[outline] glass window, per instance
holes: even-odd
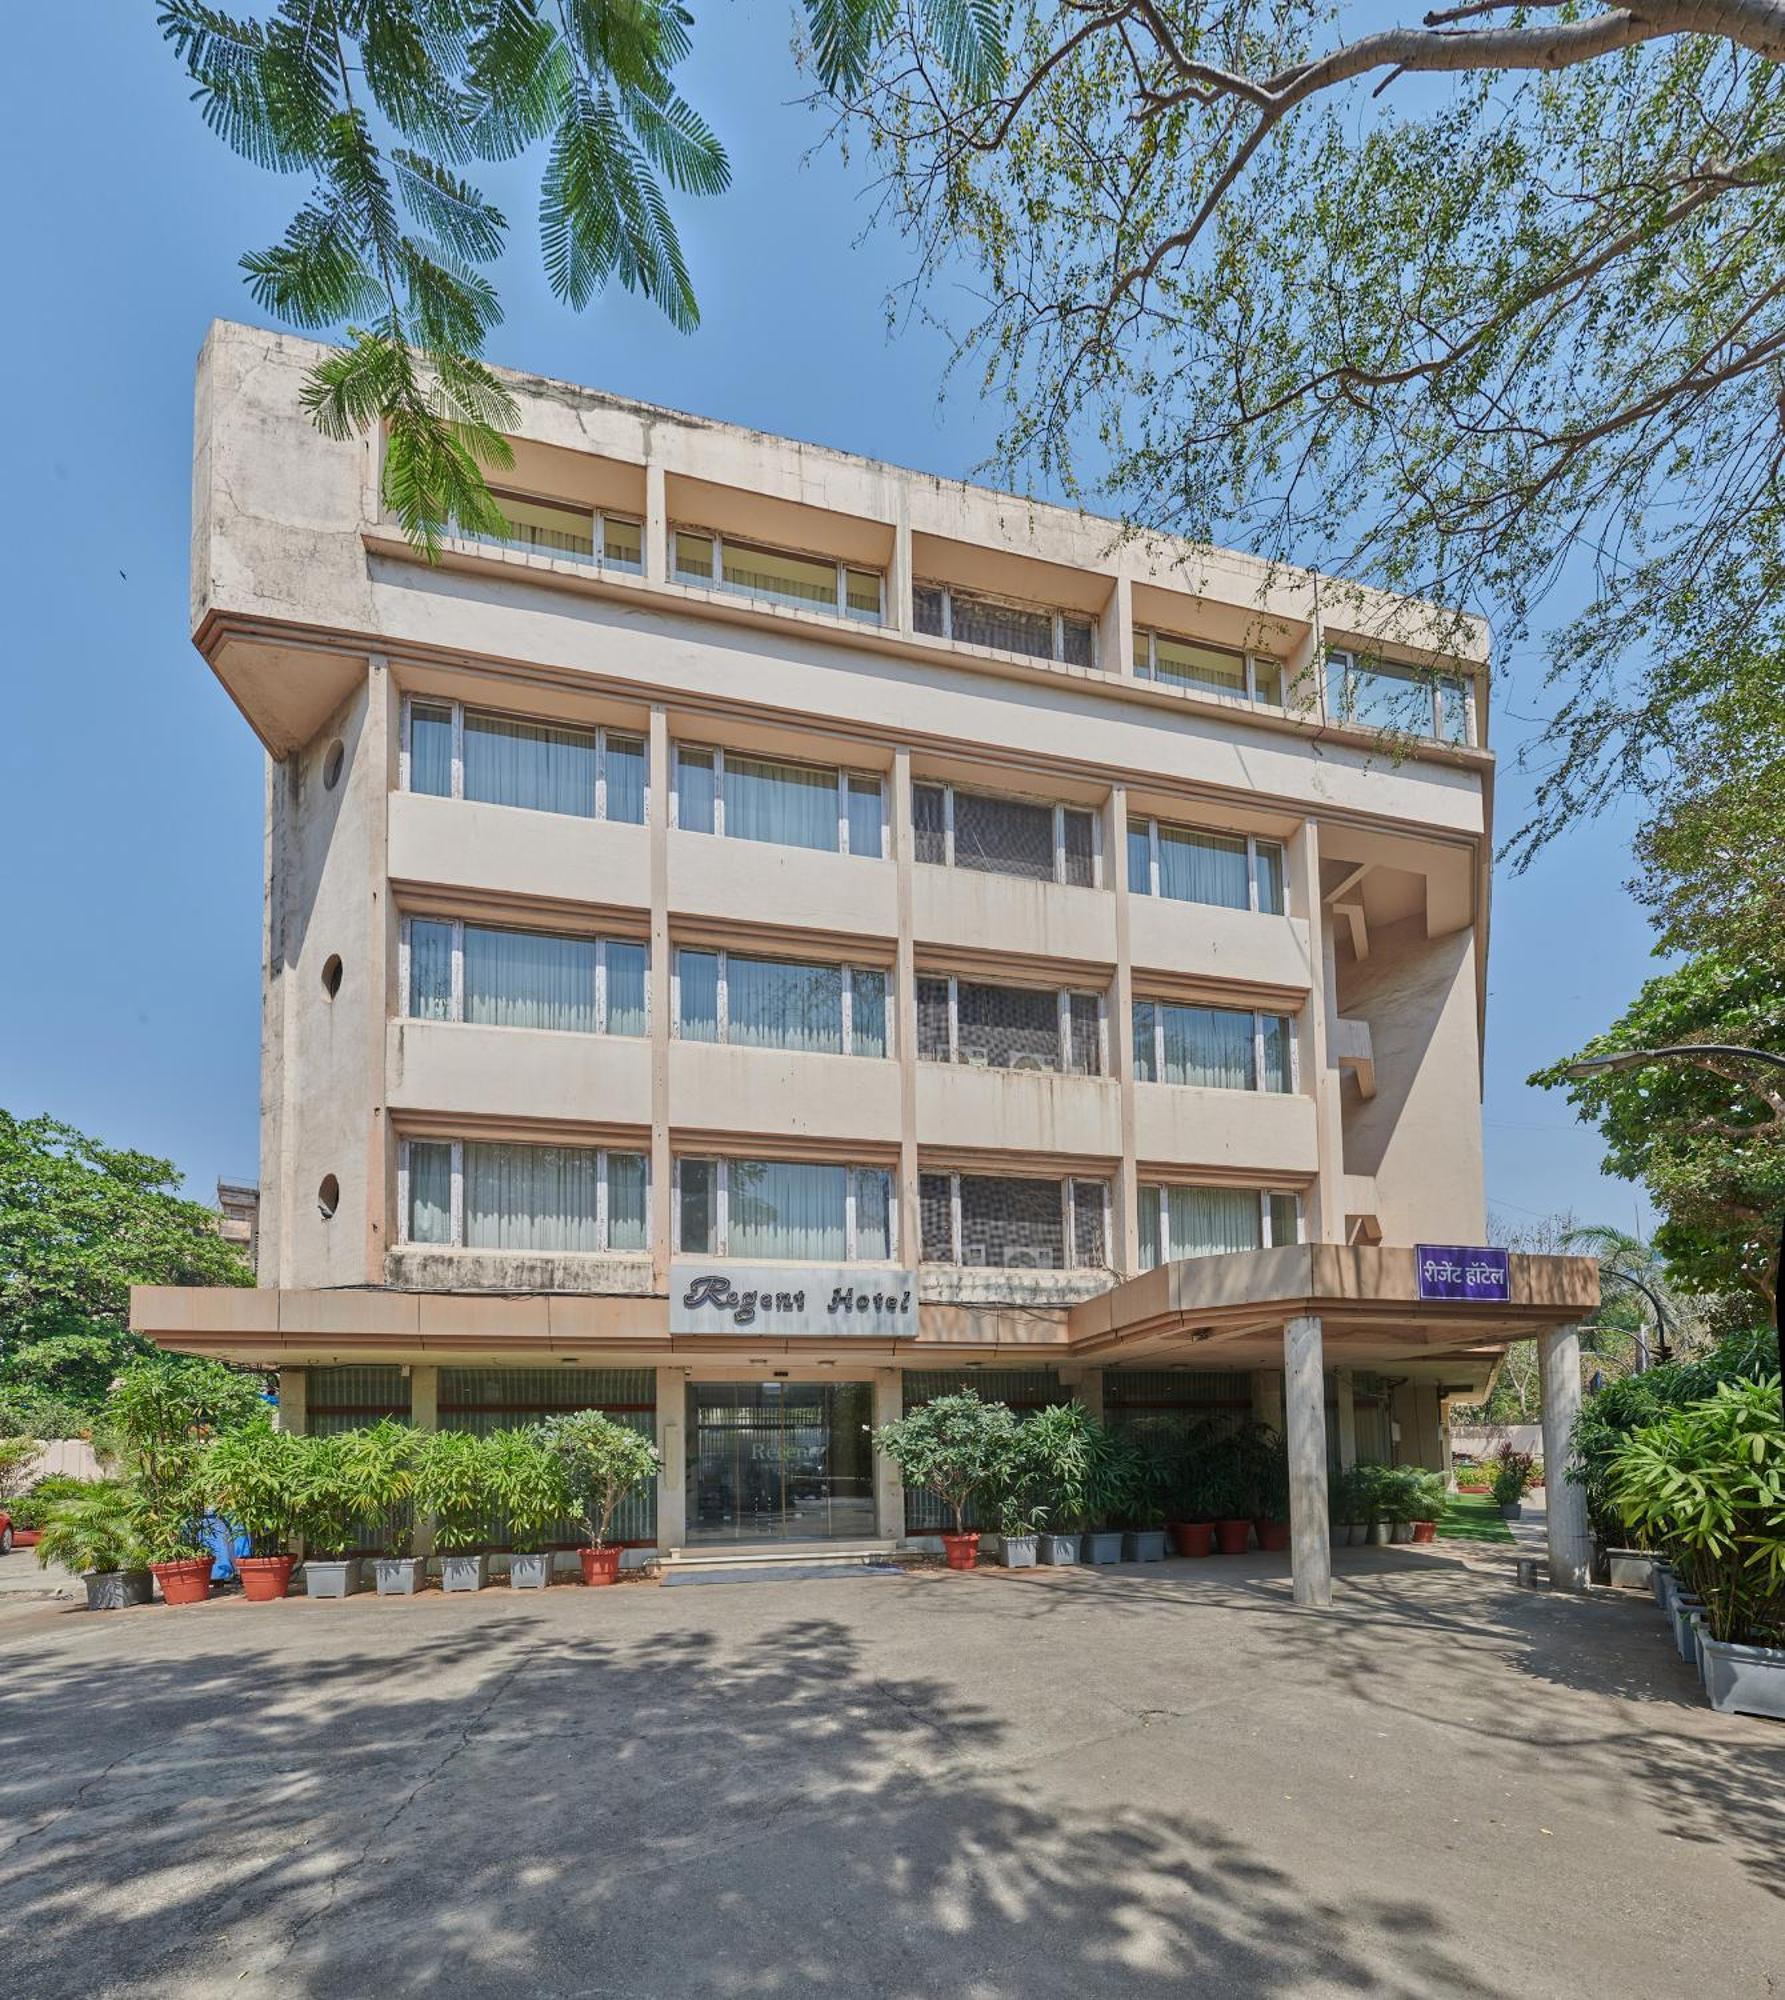
[[[714,1254],[717,1241],[717,1163],[709,1159],[684,1158],[677,1162],[679,1202],[679,1250],[691,1254]]]
[[[883,1057],[887,1052],[886,1019],[887,974],[878,970],[858,968],[852,972],[852,1011],[851,1052],[859,1056]]]
[[[642,527],[639,522],[604,516],[602,524],[604,560],[609,566],[643,572]]]
[[[1082,1179],[1072,1181],[1073,1233],[1073,1265],[1079,1269],[1104,1268],[1108,1262],[1105,1233],[1105,1188],[1103,1183]]]
[[[779,1260],[838,1262],[846,1257],[846,1201],[848,1169],[836,1164],[733,1159],[729,1164],[728,1255]]]
[[[921,1238],[921,1257],[924,1262],[950,1263],[954,1261],[952,1221],[952,1180],[949,1174],[926,1173],[919,1176]]]
[[[408,1177],[407,1241],[419,1244],[451,1244],[452,1238],[452,1147],[450,1143],[410,1141],[407,1148]]]
[[[913,588],[913,610],[914,628],[918,633],[929,636],[943,636],[945,628],[944,593],[940,587],[917,584]]]
[[[453,925],[450,921],[412,919],[409,928],[409,983],[408,1014],[414,1019],[449,1020],[453,1017]]]
[[[1245,698],[1247,690],[1245,654],[1160,635],[1154,639],[1154,674],[1157,681],[1198,692]]]
[[[1254,1083],[1254,1018],[1251,1012],[1195,1006],[1161,1006],[1164,1049],[1163,1078],[1168,1083],[1227,1089],[1251,1089]]]
[[[1030,989],[960,980],[957,984],[958,1049],[960,1062],[977,1066],[1057,1071],[1060,1065],[1060,1037],[1058,997],[1055,989]]]
[[[916,861],[943,865],[947,858],[947,789],[940,785],[918,783],[912,786],[912,801],[915,856]]]
[[[1063,614],[1061,621],[1061,638],[1062,658],[1068,663],[1090,668],[1095,666],[1094,621],[1071,614]]]
[[[464,1017],[468,1022],[508,1027],[593,1032],[595,1028],[595,978],[596,948],[594,940],[488,928],[467,924],[464,929]]]
[[[1073,993],[1068,996],[1070,1056],[1070,1066],[1073,1073],[1083,1075],[1102,1074],[1100,1020],[1100,1009],[1097,997],[1091,994]]]
[[[1143,1270],[1155,1268],[1165,1259],[1161,1233],[1161,1188],[1143,1184],[1138,1189],[1139,1249],[1140,1263]]]
[[[1137,823],[1130,821],[1127,831],[1127,849],[1128,883],[1131,893],[1144,895],[1152,893],[1151,872],[1151,841],[1149,824],[1145,822]]]
[[[845,569],[845,610],[850,617],[877,623],[883,619],[882,578],[878,572],[853,569]]]
[[[727,754],[724,772],[725,832],[731,837],[834,851],[838,848],[838,810],[836,773],[831,770]]]
[[[410,708],[410,743],[409,784],[412,792],[448,797],[452,794],[453,736],[453,711],[450,704],[416,701]]]
[[[596,740],[594,732],[469,711],[464,718],[464,795],[466,799],[553,812],[592,817],[595,810]]]
[[[1270,1092],[1287,1093],[1293,1089],[1292,1074],[1292,1022],[1286,1017],[1265,1014],[1261,1019],[1263,1088]]]
[[[594,510],[580,510],[494,490],[491,494],[508,525],[509,542],[551,554],[562,554],[588,559],[594,556]]]
[[[1136,1000],[1133,1004],[1133,1048],[1134,1071],[1137,1081],[1157,1081],[1157,1053],[1155,1043],[1157,1010],[1153,1001]]]
[[[645,945],[610,939],[605,942],[606,1032],[617,1035],[642,1036],[648,1032],[647,984],[648,956]]]
[[[1272,1192],[1268,1197],[1271,1239],[1272,1246],[1291,1245],[1300,1242],[1300,1203],[1296,1194]]]
[[[798,607],[819,607],[835,611],[838,599],[838,576],[836,563],[785,553],[727,539],[722,542],[723,580],[728,589]]]
[[[610,1152],[606,1157],[607,1179],[607,1248],[611,1251],[642,1251],[648,1249],[647,1224],[647,1160],[644,1154]]]
[[[1277,842],[1255,841],[1256,864],[1257,906],[1260,912],[1281,915],[1285,908],[1285,871],[1284,850]]]
[[[1279,707],[1283,706],[1283,671],[1281,663],[1273,659],[1253,656],[1253,669],[1255,696],[1257,703]]]
[[[1466,744],[1470,741],[1467,693],[1465,685],[1461,680],[1446,676],[1437,681],[1439,738],[1447,743]]]
[[[646,747],[643,739],[609,734],[605,741],[605,816],[610,821],[643,825],[645,818],[646,772]]]
[[[1054,808],[1021,800],[957,791],[954,797],[954,866],[985,872],[999,872],[1037,880],[1054,880]]]
[[[1167,1191],[1170,1256],[1174,1258],[1250,1250],[1260,1247],[1261,1222],[1259,1197],[1254,1190],[1215,1188],[1175,1187]]]
[[[1056,1180],[964,1175],[959,1176],[961,1215],[961,1264],[977,1268],[1062,1268],[1066,1265],[1061,1184]]]
[[[719,1032],[719,954],[683,949],[677,955],[679,999],[678,1024],[680,1036],[687,1040],[717,1041]]]
[[[710,583],[713,579],[713,543],[711,537],[678,530],[673,537],[675,570],[678,580]]]
[[[951,591],[952,637],[957,641],[1049,659],[1054,655],[1054,621],[1051,612],[1011,605],[956,589]]]
[[[463,1147],[465,1240],[469,1247],[538,1252],[582,1252],[598,1250],[597,1207],[598,1155],[593,1149],[563,1146],[469,1143]]]
[[[848,779],[846,792],[848,837],[850,854],[879,858],[883,856],[883,832],[884,816],[882,783],[877,777],[851,774]]]
[[[1093,816],[1089,811],[1067,808],[1062,811],[1064,881],[1071,885],[1090,887],[1094,885],[1095,873]]]
[[[716,789],[714,753],[709,749],[678,749],[677,760],[677,824],[683,830],[707,833],[715,832],[715,811]]]
[[[733,1044],[826,1053],[842,1052],[842,974],[839,968],[759,959],[732,953],[727,956],[728,1022],[726,1039]]]
[[[950,1061],[950,1030],[949,981],[944,978],[920,978],[916,985],[918,1054],[920,1060]]]
[[[855,1258],[864,1261],[883,1261],[891,1258],[891,1178],[885,1170],[861,1169],[856,1172]]]
[[[1163,897],[1242,910],[1250,908],[1247,842],[1243,836],[1229,837],[1161,826],[1159,830],[1159,891]]]

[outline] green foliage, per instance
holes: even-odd
[[[41,1523],[37,1553],[39,1564],[47,1568],[53,1564],[80,1573],[108,1572],[141,1567],[151,1558],[138,1533],[136,1510],[129,1495],[116,1483],[86,1482],[81,1492],[58,1499],[47,1511]]]
[[[253,1556],[277,1556],[297,1529],[303,1502],[303,1441],[291,1433],[274,1428],[269,1415],[261,1413],[246,1424],[213,1440],[204,1455],[202,1486],[210,1507],[249,1537]]]
[[[570,1494],[583,1521],[592,1548],[604,1548],[615,1511],[628,1495],[656,1477],[662,1460],[655,1444],[635,1429],[592,1409],[548,1419],[540,1428],[540,1442],[559,1459]]]
[[[420,1435],[411,1426],[386,1418],[373,1425],[340,1433],[337,1478],[349,1518],[379,1526],[384,1554],[393,1559],[407,1556],[413,1533],[412,1499],[420,1450]]]
[[[73,1410],[97,1411],[112,1380],[129,1361],[153,1351],[127,1327],[131,1284],[250,1285],[254,1276],[238,1250],[218,1235],[213,1211],[178,1196],[179,1176],[170,1162],[105,1144],[47,1116],[24,1120],[0,1109],[0,1408],[32,1417],[30,1428],[38,1435],[74,1435]]]
[[[6,1503],[16,1528],[40,1529],[51,1509],[64,1500],[83,1496],[97,1483],[70,1475],[51,1474],[34,1481],[21,1496]]]
[[[199,1527],[209,1504],[204,1476],[209,1442],[264,1420],[265,1406],[259,1377],[211,1361],[159,1354],[129,1365],[114,1384],[97,1432],[106,1454],[115,1459],[135,1509],[138,1534],[154,1562],[187,1559],[210,1554]]]
[[[508,1517],[513,1550],[519,1554],[540,1551],[553,1524],[573,1510],[572,1496],[563,1459],[543,1443],[535,1430],[502,1430],[483,1439],[490,1493]]]
[[[89,1436],[95,1420],[93,1408],[60,1393],[43,1393],[17,1384],[0,1386],[0,1434],[27,1434],[46,1440]]]
[[[445,1552],[472,1548],[480,1538],[483,1517],[492,1499],[489,1458],[485,1439],[468,1432],[438,1431],[422,1436],[415,1458],[413,1496],[415,1509],[434,1518],[436,1545]]]
[[[1342,1468],[1335,1466],[1329,1472],[1329,1514],[1335,1523],[1347,1526],[1367,1521],[1369,1517],[1365,1478],[1361,1467]]]
[[[6,1508],[24,1490],[29,1474],[41,1451],[39,1440],[28,1436],[11,1436],[0,1434],[0,1508]]]
[[[1491,1475],[1491,1494],[1497,1505],[1506,1506],[1518,1504],[1537,1479],[1537,1462],[1534,1455],[1519,1451],[1509,1445],[1503,1445],[1489,1462]]]
[[[297,1438],[294,1468],[297,1526],[305,1541],[307,1555],[328,1559],[343,1557],[354,1547],[358,1509],[348,1466],[348,1433],[302,1435]]]
[[[1779,1377],[1724,1381],[1709,1398],[1684,1405],[1628,1435],[1611,1464],[1608,1486],[1620,1513],[1630,1527],[1681,1562],[1704,1600],[1712,1634],[1720,1641],[1776,1646],[1785,1643],[1785,1429]]]
[[[1018,1421],[1002,1402],[984,1402],[971,1390],[936,1398],[874,1432],[874,1447],[894,1462],[907,1485],[935,1494],[953,1513],[956,1533],[965,1533],[965,1506],[983,1489],[996,1489],[1009,1467]]]
[[[1597,1122],[1607,1148],[1602,1168],[1609,1174],[1644,1181],[1665,1219],[1654,1240],[1682,1288],[1705,1293],[1744,1290],[1772,1306],[1781,1217],[1785,1214],[1785,1091],[1780,1073],[1752,1062],[1677,1059],[1581,1079],[1563,1076],[1569,1057],[1529,1079],[1544,1088],[1565,1088],[1579,1113]],[[1611,1028],[1585,1045],[1582,1056],[1709,1041],[1785,1053],[1785,966],[1756,961],[1732,965],[1706,955],[1652,978]]]

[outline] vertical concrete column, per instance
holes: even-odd
[[[669,1120],[671,952],[669,927],[668,842],[670,795],[670,744],[666,708],[654,703],[650,709],[648,751],[648,837],[650,901],[649,984],[649,1022],[651,1049],[650,1238],[654,1292],[667,1296],[673,1200]]]
[[[1124,1277],[1140,1271],[1140,1254],[1133,1034],[1133,997],[1130,900],[1126,860],[1127,787],[1112,785],[1104,821],[1104,877],[1113,890],[1117,956],[1109,1003],[1109,1047],[1112,1069],[1118,1081],[1122,1154],[1115,1185],[1111,1261]]]
[[[1304,1608],[1329,1608],[1331,1601],[1330,1539],[1324,1405],[1323,1327],[1320,1317],[1306,1314],[1287,1321],[1284,1332],[1284,1394],[1289,1467],[1293,1602]]]
[[[1135,649],[1131,581],[1125,574],[1114,578],[1109,599],[1100,617],[1098,650],[1101,669],[1107,674],[1133,678],[1135,671]]]
[[[668,519],[665,470],[661,463],[652,461],[645,465],[645,517],[643,527],[643,554],[644,574],[647,582],[664,583],[669,577]]]
[[[430,1434],[438,1429],[438,1366],[418,1364],[410,1368],[410,1420],[416,1430]],[[413,1554],[429,1558],[434,1552],[435,1521],[432,1516],[418,1514],[413,1539]]]
[[[1565,1478],[1573,1429],[1582,1405],[1580,1344],[1577,1326],[1565,1325],[1540,1334],[1537,1342],[1540,1376],[1545,1482],[1548,1561],[1552,1588],[1586,1590],[1590,1579],[1591,1538],[1584,1489]]]
[[[365,983],[367,1052],[364,1282],[378,1287],[385,1282],[385,1251],[394,1234],[386,1231],[395,1193],[394,1150],[390,1141],[386,1101],[386,1023],[396,1014],[397,916],[388,881],[388,799],[397,782],[400,745],[400,700],[383,654],[368,655],[367,704],[356,781],[364,789],[369,853]]]
[[[1060,1378],[1063,1385],[1068,1387],[1093,1418],[1100,1420],[1104,1417],[1104,1370],[1100,1367],[1088,1367],[1078,1370],[1060,1370]]]
[[[307,1434],[308,1428],[307,1369],[302,1367],[281,1367],[278,1373],[278,1393],[277,1428],[295,1435]]]
[[[911,761],[909,748],[900,746],[893,757],[891,823],[896,874],[897,939],[894,984],[895,1036],[900,1088],[900,1149],[898,1179],[899,1262],[915,1269],[922,1259],[917,1136],[917,1017],[914,936],[914,840],[911,797]]]
[[[903,1541],[905,1534],[904,1490],[897,1467],[883,1454],[876,1451],[874,1457],[874,1487],[877,1535],[880,1540]],[[902,1370],[890,1368],[875,1369],[873,1379],[873,1422],[875,1430],[903,1416]]]
[[[661,1458],[657,1487],[657,1539],[660,1552],[682,1548],[686,1539],[686,1375],[680,1367],[659,1367],[655,1372],[655,1439]]]
[[[887,622],[896,633],[908,636],[914,629],[912,594],[914,576],[908,492],[904,482],[899,481],[896,491],[893,550],[887,578]]]
[[[1310,1213],[1305,1218],[1305,1233],[1309,1241],[1342,1243],[1345,1239],[1342,1079],[1333,1058],[1336,1015],[1335,965],[1327,940],[1327,917],[1321,895],[1320,833],[1317,822],[1307,819],[1288,846],[1289,912],[1307,925],[1310,994],[1296,1033],[1300,1090],[1314,1100],[1317,1125],[1317,1176]]]
[[[1250,1382],[1253,1419],[1280,1432],[1283,1428],[1284,1420],[1282,1376],[1276,1370],[1256,1369],[1251,1372]]]
[[[1357,1463],[1356,1422],[1354,1395],[1353,1371],[1347,1367],[1334,1370],[1334,1380],[1337,1416],[1337,1438],[1341,1470],[1351,1470]]]

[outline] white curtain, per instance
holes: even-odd
[[[1268,1091],[1286,1093],[1292,1090],[1291,1024],[1286,1017],[1266,1015],[1262,1017],[1263,1047],[1263,1087]]]
[[[735,1044],[835,1053],[842,1051],[842,974],[839,968],[763,960],[733,954],[727,959],[728,1040]]]
[[[585,1148],[475,1143],[464,1146],[465,1241],[469,1247],[542,1252],[597,1250],[597,1152]]]
[[[1165,1082],[1229,1089],[1251,1089],[1253,1081],[1253,1018],[1249,1012],[1199,1007],[1168,1006],[1163,1009]]]
[[[452,709],[447,705],[416,702],[410,711],[410,788],[412,792],[449,797],[452,789]]]
[[[1172,1259],[1260,1248],[1261,1231],[1259,1198],[1255,1191],[1205,1188],[1173,1188],[1169,1190],[1169,1248]]]
[[[891,1195],[891,1177],[885,1170],[861,1169],[856,1172],[856,1257],[864,1261],[885,1260],[891,1257],[890,1215]]]
[[[834,610],[839,602],[836,565],[726,541],[723,552],[724,583],[738,591],[799,606],[818,606]]]
[[[646,1198],[647,1170],[645,1156],[641,1154],[610,1152],[607,1157],[607,1248],[612,1251],[642,1251],[648,1247],[646,1228]]]
[[[802,1162],[732,1161],[729,1171],[729,1253],[734,1256],[838,1263],[846,1256],[846,1168],[839,1166]]]
[[[847,787],[847,807],[849,842],[852,855],[881,858],[883,854],[884,811],[882,786],[878,779],[850,777]]]
[[[718,1039],[719,958],[716,953],[682,950],[676,955],[679,993],[679,1032],[682,1039],[712,1042]]]
[[[677,825],[682,830],[709,833],[715,831],[715,810],[716,784],[714,772],[714,753],[710,750],[684,750],[677,754]]]
[[[1159,834],[1160,893],[1165,897],[1209,905],[1242,909],[1249,908],[1247,846],[1244,837],[1226,837],[1161,827]]]
[[[728,755],[725,772],[725,829],[728,836],[833,851],[838,847],[837,775],[829,770]]]
[[[1163,1247],[1161,1239],[1162,1202],[1163,1190],[1156,1186],[1143,1185],[1138,1188],[1138,1206],[1141,1268],[1145,1270],[1157,1267],[1163,1260]]]
[[[643,1036],[647,1031],[647,951],[643,945],[611,939],[606,941],[606,1033],[617,1035]]]
[[[464,794],[467,799],[591,817],[595,807],[596,743],[594,732],[526,722],[498,716],[466,712],[464,727]]]
[[[412,1243],[444,1244],[451,1243],[451,1205],[452,1151],[450,1143],[411,1141],[408,1148],[408,1199],[407,1238]]]
[[[881,971],[857,968],[852,972],[852,1053],[859,1056],[884,1056],[886,1052],[886,974]]]
[[[450,1020],[452,1011],[452,924],[446,921],[411,919],[409,953],[410,969],[409,1016],[416,1019]]]
[[[1155,640],[1156,676],[1161,681],[1198,690],[1243,697],[1246,692],[1246,671],[1244,657],[1217,649],[1165,638],[1162,634]]]
[[[595,941],[466,925],[464,934],[464,1005],[466,1021],[499,1026],[591,1032],[595,1031]]]
[[[606,818],[610,821],[643,824],[645,816],[646,754],[642,739],[609,735],[606,740],[604,761]]]
[[[1256,875],[1259,911],[1263,913],[1283,914],[1285,908],[1284,895],[1284,858],[1282,848],[1274,843],[1261,841],[1256,844]]]

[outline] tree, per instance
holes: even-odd
[[[1778,371],[1785,354],[1785,248],[1775,224],[1785,153],[1785,10],[1753,0],[1469,0],[1347,34],[1351,11],[1317,0],[1023,0],[1010,18],[999,80],[975,95],[953,80],[922,17],[870,7],[885,36],[839,77],[840,130],[866,133],[881,168],[888,214],[915,239],[917,288],[939,281],[978,302],[958,345],[1006,413],[996,461],[1005,484],[1040,475],[1075,493],[1097,488],[1141,527],[1241,543],[1275,562],[1318,562],[1341,580],[1326,617],[1370,641],[1417,640],[1434,670],[1458,644],[1456,629],[1366,603],[1357,581],[1494,612],[1501,653],[1520,642],[1562,573],[1586,574],[1591,598],[1548,642],[1557,705],[1536,756],[1535,809],[1511,843],[1522,862],[1569,820],[1631,786],[1650,794],[1741,657],[1785,657],[1779,590],[1785,510]]]
[[[730,182],[722,144],[672,81],[691,48],[692,12],[678,0],[280,0],[237,16],[203,0],[162,0],[158,17],[209,128],[257,167],[309,177],[309,191],[279,243],[242,259],[255,303],[284,321],[310,330],[348,326],[349,345],[312,371],[305,398],[317,426],[335,438],[384,425],[384,497],[410,536],[432,552],[449,524],[500,535],[504,523],[484,481],[484,468],[508,466],[516,404],[481,356],[502,311],[487,268],[502,255],[509,223],[460,170],[542,149],[539,205],[540,249],[553,294],[581,310],[613,279],[651,300],[680,331],[697,324],[696,298],[671,208],[671,195],[717,196]],[[949,76],[972,92],[997,41],[990,0],[925,0],[919,15]],[[886,25],[885,0],[806,0],[821,77],[835,80]]]
[[[1535,1086],[1566,1089],[1577,1110],[1596,1121],[1607,1144],[1604,1172],[1644,1181],[1665,1219],[1653,1239],[1680,1288],[1701,1294],[1741,1290],[1774,1306],[1776,1254],[1785,1195],[1785,1076],[1760,1066],[1708,1055],[1571,1079],[1563,1074],[1572,1056],[1530,1077]],[[1696,1042],[1715,1042],[1785,1052],[1785,972],[1766,964],[1725,962],[1708,954],[1652,978],[1611,1028],[1585,1045],[1580,1057]]]
[[[59,1396],[98,1410],[110,1382],[127,1360],[156,1351],[128,1330],[130,1285],[252,1285],[255,1277],[237,1248],[218,1236],[214,1212],[175,1193],[180,1179],[170,1161],[110,1146],[48,1116],[22,1120],[0,1109],[0,1389]]]
[[[1019,1426],[1011,1410],[1001,1402],[984,1402],[970,1390],[937,1397],[876,1430],[874,1446],[894,1463],[906,1484],[933,1493],[952,1514],[954,1534],[965,1534],[966,1509],[981,1490],[998,1486],[1010,1469]]]

